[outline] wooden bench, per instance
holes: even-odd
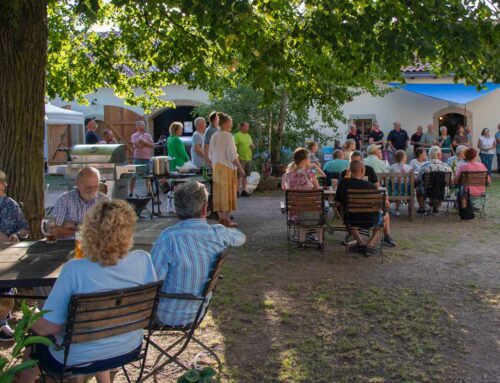
[[[413,172],[408,173],[382,173],[376,174],[379,180],[380,186],[386,188],[387,192],[387,196],[390,202],[406,202],[408,205],[410,221],[415,218],[415,177]]]

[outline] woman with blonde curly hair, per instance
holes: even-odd
[[[149,254],[141,250],[130,251],[133,245],[133,237],[136,219],[135,211],[124,200],[101,201],[85,215],[82,227],[82,247],[85,258],[72,260],[65,264],[43,308],[47,313],[32,326],[33,331],[44,336],[55,336],[58,344],[62,340],[64,327],[68,313],[68,306],[71,295],[127,288],[149,283],[157,279]],[[124,356],[140,352],[143,339],[142,329],[124,334],[95,341],[73,344],[70,350],[67,365],[73,367],[74,375],[85,375],[87,371],[91,371],[94,364],[98,362],[101,370],[113,365]],[[37,345],[33,357],[58,372],[62,370],[64,357],[63,350],[57,350],[53,347]],[[35,382],[39,373],[37,367],[20,373],[19,379],[24,383]],[[97,382],[102,383],[110,382],[109,370],[96,374]]]

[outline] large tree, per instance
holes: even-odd
[[[353,90],[377,92],[377,81],[399,79],[401,65],[412,64],[415,58],[432,63],[436,74],[454,73],[456,78],[478,86],[489,78],[500,82],[500,30],[498,7],[492,1],[434,0],[183,0],[152,1],[148,0],[51,0],[1,0],[0,5],[0,136],[2,140],[0,167],[9,173],[9,194],[24,202],[34,236],[43,211],[43,118],[44,96],[60,95],[63,99],[84,101],[83,96],[101,87],[111,87],[130,104],[139,104],[147,108],[161,105],[161,86],[183,83],[217,93],[236,84],[246,84],[265,95],[263,103],[271,103],[285,95],[290,104],[315,106],[327,122],[340,116],[340,106],[353,97]],[[95,26],[108,27],[109,33],[98,33]]]

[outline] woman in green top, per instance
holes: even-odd
[[[451,138],[447,133],[447,127],[443,125],[443,126],[440,127],[440,135],[438,139],[438,145],[441,147],[442,151],[442,160],[445,164],[449,158],[452,154],[453,150],[452,149],[452,142]]]
[[[170,126],[169,130],[170,134],[166,144],[167,148],[167,152],[169,156],[173,158],[170,162],[170,171],[177,171],[177,166],[182,167],[186,162],[190,160],[183,143],[179,137],[182,135],[183,125],[179,122],[173,122]]]

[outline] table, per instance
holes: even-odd
[[[30,288],[46,286],[52,286],[55,282],[64,264],[74,257],[74,240],[60,240],[54,244],[49,244],[44,241],[29,241],[14,243],[0,243],[0,288],[4,289],[16,287],[19,288]]]

